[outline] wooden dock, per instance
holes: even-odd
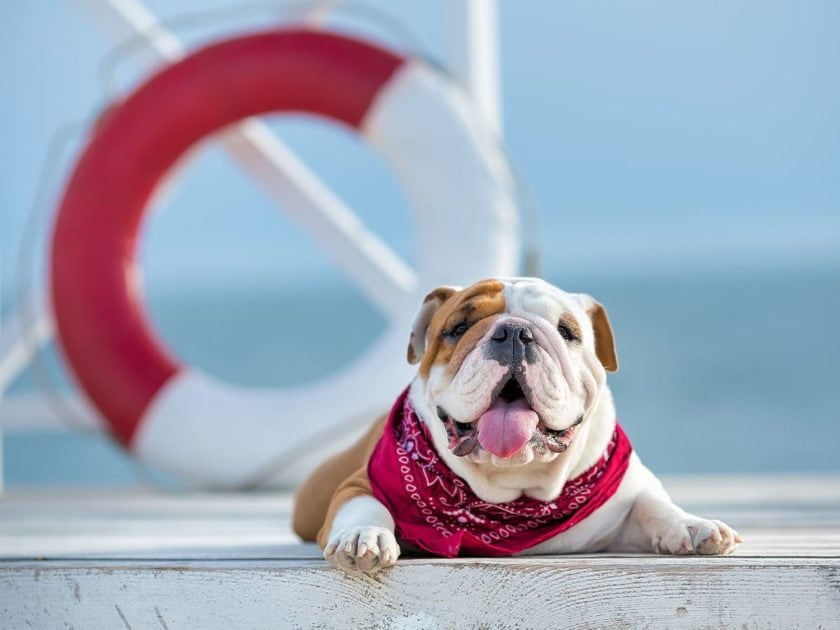
[[[0,627],[5,628],[383,628],[840,628],[840,477],[787,476],[783,477],[690,477],[665,479],[674,498],[688,510],[727,521],[742,533],[746,540],[734,557],[712,558],[633,555],[587,555],[497,559],[401,559],[396,567],[374,578],[348,577],[326,564],[315,547],[297,543],[289,528],[290,496],[282,493],[230,494],[167,494],[137,490],[9,490],[0,499]]]

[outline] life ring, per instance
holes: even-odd
[[[501,151],[480,132],[466,99],[447,77],[423,61],[402,56],[349,36],[298,28],[251,34],[208,45],[158,72],[110,110],[97,127],[77,163],[60,202],[51,248],[51,291],[60,344],[78,382],[118,440],[141,459],[207,486],[235,487],[256,482],[274,466],[273,483],[289,483],[282,462],[321,441],[343,446],[340,437],[386,408],[411,376],[404,360],[410,318],[424,291],[437,284],[468,283],[486,275],[510,275],[518,264],[518,223],[511,183]],[[313,113],[352,127],[388,160],[408,195],[417,228],[415,261],[418,289],[391,326],[365,355],[325,381],[293,389],[253,389],[227,384],[180,363],[158,342],[145,316],[135,254],[139,227],[152,193],[182,155],[203,138],[236,121],[269,112]]]

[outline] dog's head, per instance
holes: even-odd
[[[569,294],[537,278],[489,279],[466,288],[440,287],[428,294],[415,319],[408,348],[408,361],[420,365],[417,381],[422,390],[429,423],[440,423],[432,432],[439,449],[447,447],[453,455],[481,465],[512,466],[551,461],[566,450],[574,439],[576,429],[595,405],[606,380],[605,371],[616,371],[618,366],[611,328],[604,308],[587,294]]]

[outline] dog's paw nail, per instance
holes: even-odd
[[[689,515],[688,516],[674,519],[661,524],[662,547],[669,553],[678,554],[723,555],[731,553],[740,538],[735,532],[724,523],[700,518]],[[657,541],[654,537],[654,549]]]
[[[372,574],[393,564],[399,555],[399,550],[393,533],[387,529],[376,527],[358,527],[342,533],[338,536],[336,541],[331,542],[325,550],[325,557],[341,568],[349,572]],[[333,545],[336,549],[332,556],[328,556],[327,551]]]

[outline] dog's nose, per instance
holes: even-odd
[[[532,364],[537,358],[536,345],[532,331],[526,322],[513,320],[500,323],[493,331],[490,342],[485,346],[485,357],[498,361],[501,365],[519,365],[523,360]]]
[[[517,339],[524,344],[529,344],[534,340],[531,330],[523,324],[512,322],[507,322],[498,326],[495,330],[491,338],[494,342],[503,343],[509,339]]]

